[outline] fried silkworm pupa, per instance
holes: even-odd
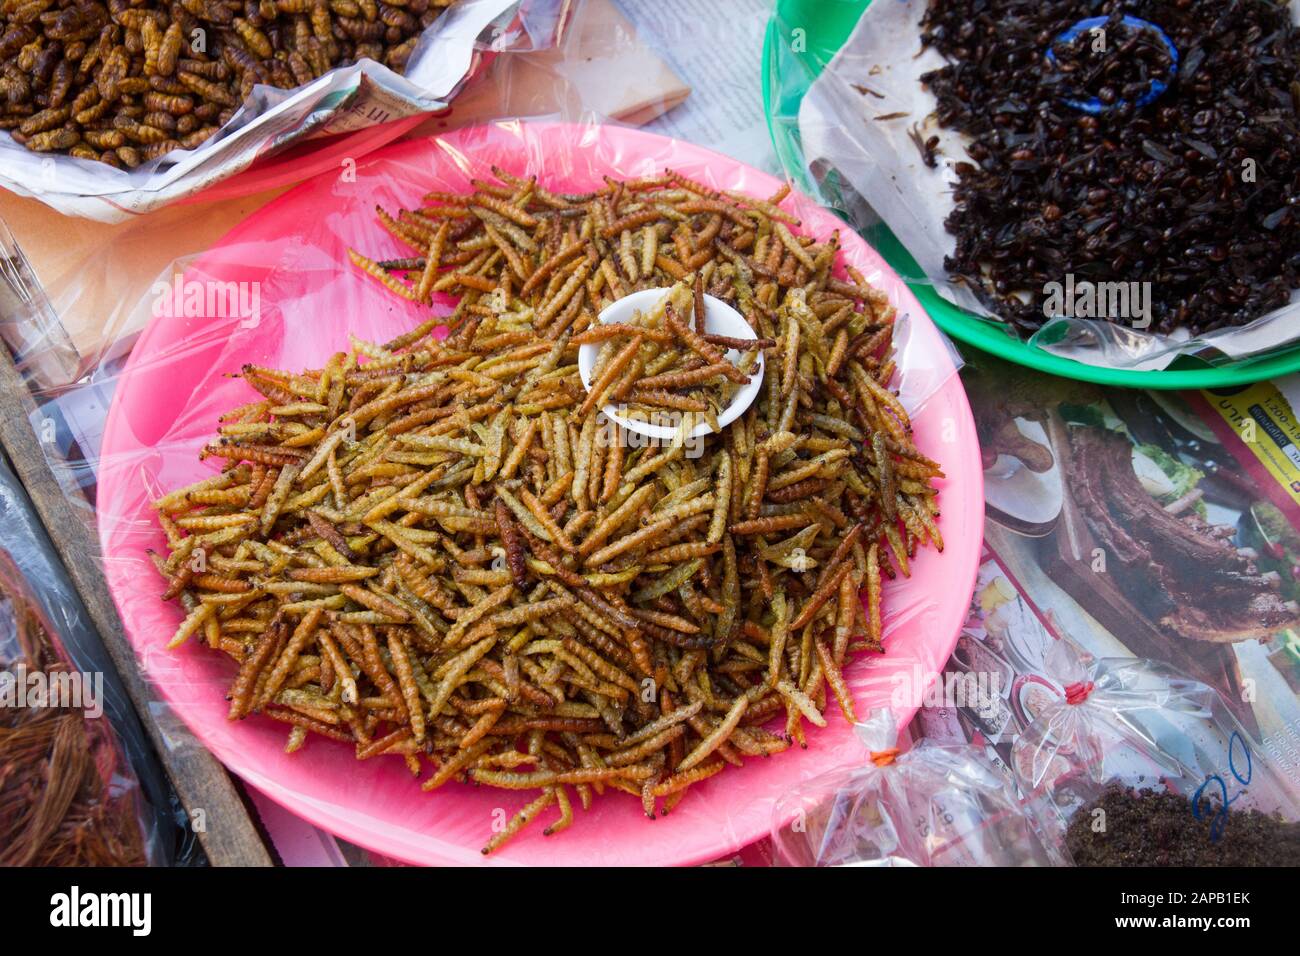
[[[196,147],[223,126],[260,83],[286,89],[304,85],[333,68],[369,58],[402,72],[422,32],[451,2],[381,5],[369,0],[266,0],[234,4],[226,0],[176,0],[169,4],[95,0],[53,7],[45,0],[0,5],[0,63],[10,64],[0,74],[0,129],[12,130],[16,141],[34,150],[72,152],[79,158],[131,166],[143,156],[165,153],[165,143]],[[146,131],[124,126],[123,131],[144,149],[140,154],[99,151],[87,134],[104,132],[117,116],[135,120]],[[198,120],[180,125],[151,114],[185,115],[199,113]],[[186,99],[142,104],[139,97],[158,94]]]

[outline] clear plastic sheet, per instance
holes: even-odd
[[[921,48],[919,24],[930,0],[895,0],[870,4],[840,51],[815,78],[790,47],[802,42],[800,24],[777,21],[770,57],[772,119],[798,147],[795,154],[781,156],[787,171],[806,187],[815,188],[821,201],[839,210],[877,247],[900,243],[917,265],[906,281],[932,285],[944,299],[977,316],[997,319],[966,286],[951,281],[942,263],[956,243],[943,224],[953,205],[954,164],[969,160],[962,135],[938,126],[933,119],[935,99],[921,84],[919,76],[946,63],[937,50]],[[1239,328],[1227,328],[1193,338],[1186,334],[1160,335],[1102,320],[1059,317],[1048,320],[1028,341],[1048,351],[1091,365],[1142,370],[1165,368],[1181,355],[1194,355],[1211,364],[1246,363],[1299,340],[1300,292],[1294,293],[1290,304]],[[939,139],[937,168],[927,168],[913,139],[915,129]],[[791,83],[808,89],[794,114]],[[1300,20],[1300,0],[1291,0],[1292,13]]]
[[[108,222],[117,222],[198,193],[245,170],[253,163],[315,138],[343,134],[445,108],[488,54],[546,48],[554,42],[564,22],[570,0],[461,0],[433,22],[422,35],[403,75],[371,59],[331,70],[309,84],[288,90],[258,84],[251,97],[216,135],[192,150],[178,149],[132,170],[117,169],[96,161],[30,151],[14,142],[8,133],[0,133],[0,186],[20,195],[35,197],[61,212]],[[362,140],[336,138],[331,146],[356,159]]]
[[[0,785],[1,819],[20,828],[0,851],[4,865],[98,864],[103,865],[178,865],[192,860],[196,845],[181,828],[180,808],[82,605],[16,477],[0,459],[0,671]],[[50,805],[48,797],[79,776],[67,806]]]
[[[899,757],[896,719],[887,707],[873,713],[854,729],[863,748],[861,764],[795,788],[776,803],[772,836],[777,863],[790,866],[1040,866],[1049,864],[1049,856],[1008,775],[987,760],[981,746],[938,744],[924,739]]]
[[[222,413],[248,399],[249,388],[235,376],[246,362],[291,370],[318,367],[350,339],[383,342],[453,308],[452,299],[436,299],[432,310],[396,298],[347,263],[349,246],[377,258],[407,253],[375,220],[374,207],[411,208],[430,190],[465,192],[495,164],[561,193],[602,186],[604,175],[633,179],[674,169],[710,187],[765,197],[777,191],[780,181],[706,149],[622,127],[584,123],[508,120],[388,147],[358,163],[355,178],[321,175],[266,206],[204,252],[179,260],[161,276],[125,324],[145,331],[104,347],[99,362],[78,371],[77,385],[41,391],[42,408],[60,414],[50,452],[69,494],[85,496],[100,536],[104,571],[143,670],[159,697],[159,712],[177,715],[201,742],[247,782],[328,831],[399,859],[420,862],[482,862],[478,851],[495,811],[519,808],[508,794],[456,784],[425,795],[399,760],[356,761],[350,746],[314,739],[300,754],[284,754],[284,725],[257,716],[234,724],[226,719],[230,663],[195,640],[172,652],[163,647],[183,615],[158,597],[162,587],[146,551],[165,542],[149,503],[163,492],[214,473],[217,465],[197,458]],[[898,308],[897,382],[921,451],[943,463],[948,477],[940,481],[946,551],[918,554],[910,578],[889,582],[885,590],[885,656],[860,657],[845,677],[863,707],[893,699],[901,683],[916,688],[897,715],[903,720],[920,702],[925,676],[937,673],[952,650],[977,564],[983,525],[978,450],[953,351],[877,254],[851,236],[843,236],[844,256]],[[601,800],[559,839],[528,831],[489,860],[510,863],[698,863],[722,856],[769,832],[772,801],[795,781],[861,760],[851,728],[838,719],[811,735],[811,746],[745,765],[693,794],[649,832],[635,800]],[[797,194],[783,204],[806,231],[823,239],[843,223]]]
[[[1046,708],[1015,741],[1010,760],[1018,784],[1032,806],[1056,863],[1074,863],[1066,838],[1104,841],[1110,829],[1093,804],[1112,787],[1171,792],[1189,799],[1188,813],[1214,825],[1204,838],[1217,840],[1231,832],[1233,815],[1253,809],[1291,821],[1300,820],[1300,795],[1235,717],[1217,691],[1158,661],[1120,658],[1085,661],[1068,643],[1061,642],[1049,652],[1047,665],[1054,680],[1065,689],[1065,695]],[[1075,820],[1081,811],[1091,816]]]

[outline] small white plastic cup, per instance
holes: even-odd
[[[713,296],[705,295],[705,327],[707,333],[737,339],[757,340],[757,336],[744,317],[728,304]],[[617,300],[599,314],[601,324],[631,323],[636,313],[648,313],[669,293],[671,289],[646,289]],[[718,428],[724,428],[741,416],[755,400],[762,386],[765,364],[764,354],[760,351],[748,382],[737,390],[728,406],[717,416]],[[610,403],[601,408],[605,416],[633,432],[663,441],[670,441],[677,436],[677,428],[620,416],[615,404]],[[584,344],[579,349],[578,364],[581,378],[585,388],[590,392],[592,372],[600,346],[596,344]],[[703,437],[712,433],[708,422],[699,422],[688,436],[693,439]],[[742,353],[734,348],[726,352],[727,360],[738,365]]]

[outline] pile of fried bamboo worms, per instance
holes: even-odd
[[[229,697],[232,720],[257,712],[290,725],[289,751],[313,733],[355,746],[358,759],[399,754],[430,791],[453,780],[538,793],[483,850],[489,853],[551,806],[550,835],[572,824],[574,794],[584,808],[609,789],[639,798],[648,817],[671,810],[689,787],[747,759],[805,744],[805,723],[823,727],[830,705],[856,719],[843,669],[854,651],[881,650],[881,580],[907,571],[918,546],[942,547],[933,479],[943,473],[913,445],[907,414],[891,390],[894,309],[852,269],[836,277],[837,244],[799,237],[779,202],[717,192],[672,172],[653,180],[614,182],[589,195],[560,195],[498,171],[499,183],[476,182],[472,195],[431,194],[422,209],[379,218],[413,255],[382,262],[351,252],[353,263],[404,298],[427,304],[437,292],[460,296],[453,316],[430,319],[384,346],[357,341],[319,369],[295,373],[247,365],[242,376],[262,398],[223,417],[219,436],[202,454],[226,461],[225,471],[155,502],[171,553],[154,561],[188,612],[171,645],[196,634],[240,663]],[[664,343],[635,333],[606,363],[590,394],[580,381],[576,353],[606,304],[638,289],[672,287],[687,303],[698,289],[733,305],[752,324],[767,358],[761,395],[736,423],[699,441],[636,442],[600,413],[600,399],[653,374]],[[675,345],[714,365],[719,347],[690,329],[689,306],[674,321],[692,331]]]

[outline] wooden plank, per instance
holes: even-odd
[[[46,460],[38,437],[30,425],[37,407],[7,348],[0,344],[0,440],[36,509],[114,664],[142,722],[187,812],[202,808],[207,826],[198,838],[213,866],[271,866],[271,859],[229,775],[211,753],[183,728],[168,727],[167,739],[155,721],[149,706],[153,698],[137,667],[135,656],[98,565],[90,556],[99,554],[99,546],[85,522],[65,497]]]

